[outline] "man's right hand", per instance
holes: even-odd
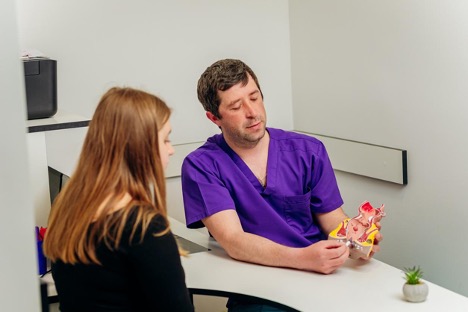
[[[301,269],[326,274],[331,274],[345,263],[349,256],[349,249],[344,243],[330,240],[324,240],[298,250],[299,255],[297,259],[298,261],[297,266]]]

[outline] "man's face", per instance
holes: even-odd
[[[208,118],[221,128],[223,135],[228,143],[241,147],[246,147],[255,146],[265,134],[266,124],[266,114],[261,93],[253,79],[249,76],[248,82],[244,87],[240,83],[225,91],[217,91],[221,102],[219,108],[219,115],[221,116],[220,120],[210,113],[207,113]]]

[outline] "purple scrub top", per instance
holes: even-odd
[[[324,145],[318,139],[305,135],[272,128],[266,128],[270,135],[267,169],[267,183],[265,189],[245,163],[228,145],[221,134],[210,137],[205,144],[187,156],[182,164],[182,185],[187,227],[192,228],[203,227],[202,219],[224,210],[235,209],[239,217],[244,231],[262,236],[283,245],[294,247],[304,247],[327,237],[320,230],[313,214],[329,212],[341,207],[343,203],[332,167]]]

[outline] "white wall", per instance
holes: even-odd
[[[215,0],[144,1],[106,0],[97,1],[17,0],[21,50],[38,50],[58,61],[58,108],[90,119],[101,95],[110,87],[116,85],[142,88],[160,96],[173,108],[171,141],[175,144],[198,142],[219,131],[206,117],[203,109],[196,96],[196,84],[201,73],[216,60],[224,58],[239,58],[249,64],[258,75],[268,109],[268,122],[270,126],[288,129],[292,129],[292,98],[290,68],[288,1],[284,0],[274,0],[222,2]],[[51,133],[47,135],[48,143],[57,146],[57,140],[68,140],[65,145],[72,155],[63,156],[71,162],[70,167],[74,168],[85,132],[62,139],[63,134]],[[170,213],[180,220],[184,220],[179,178],[168,179],[168,198]],[[68,148],[75,143],[79,148]]]
[[[28,169],[26,135],[26,116],[23,75],[19,55],[18,35],[15,0],[7,0],[2,2],[0,13],[0,41],[2,45],[0,52],[0,152],[0,246],[1,250],[0,263],[0,311],[39,311],[39,279],[37,273],[37,266],[35,249],[33,207],[32,202],[30,180]]]
[[[468,272],[463,269],[468,257],[463,231],[468,214],[463,197],[466,187],[468,148],[464,143],[468,132],[467,119],[468,38],[468,3],[463,0],[442,1],[392,0],[373,1],[303,0],[289,1],[275,0],[222,2],[218,1],[110,1],[17,0],[21,49],[36,48],[58,61],[59,108],[90,117],[101,94],[109,87],[116,84],[143,88],[160,95],[174,108],[173,124],[175,144],[202,140],[218,130],[206,120],[195,93],[196,81],[204,68],[219,58],[232,57],[244,59],[258,74],[265,96],[271,126],[293,129],[291,96],[294,101],[294,129],[409,150],[409,185],[401,186],[343,173],[337,173],[347,212],[354,216],[358,204],[367,199],[375,204],[386,203],[388,214],[383,221],[384,240],[379,258],[400,268],[420,264],[429,280],[468,296]],[[169,202],[180,206],[178,180],[170,180],[169,184]],[[1,8],[10,29],[14,29],[11,14]]]
[[[367,0],[343,1],[331,0],[290,0],[290,22],[294,120],[295,129],[408,150],[408,186],[402,186],[338,172],[339,185],[344,197],[346,212],[356,216],[358,204],[367,199],[376,205],[386,204],[388,215],[382,222],[384,239],[378,258],[398,267],[422,265],[426,279],[468,296],[468,271],[464,269],[468,261],[468,247],[464,233],[468,213],[464,196],[468,188],[468,147],[466,138],[468,133],[468,2],[463,0],[442,1],[392,0],[373,1]]]
[[[201,0],[152,1],[102,0],[98,1],[86,0],[61,1],[57,0],[17,0],[19,8],[20,45],[22,49],[37,49],[58,62],[58,108],[87,117],[91,116],[100,97],[111,85],[126,85],[144,89],[159,95],[174,109],[172,141],[177,144],[204,140],[209,135],[219,130],[205,118],[203,109],[196,96],[196,83],[202,72],[215,61],[222,58],[241,58],[257,72],[266,98],[265,102],[269,109],[269,122],[271,126],[292,129],[288,4],[287,0],[231,1]]]
[[[224,58],[238,58],[244,60],[258,75],[268,111],[269,126],[289,129],[293,128],[288,4],[287,0],[228,1],[206,0],[177,0],[173,1],[81,0],[64,1],[56,0],[17,0],[20,41],[21,50],[36,49],[42,51],[45,55],[57,60],[58,72],[58,109],[90,118],[101,95],[110,87],[115,85],[141,88],[161,96],[173,108],[171,140],[175,144],[188,143],[202,141],[219,130],[206,119],[203,109],[196,96],[196,84],[201,73],[216,60]],[[169,213],[178,219],[184,219],[179,177],[167,180]],[[201,303],[197,306],[200,311],[220,311],[209,302],[210,310]],[[81,145],[83,137],[73,137],[74,144]],[[63,155],[75,162],[77,158],[76,152],[72,155]]]
[[[216,60],[224,58],[240,58],[252,67],[259,77],[268,110],[268,122],[270,126],[288,129],[292,129],[292,98],[290,68],[288,1],[284,0],[274,0],[223,2],[212,0],[143,1],[109,0],[93,1],[25,0],[17,0],[21,50],[37,49],[58,62],[58,108],[90,118],[100,97],[109,87],[116,85],[142,88],[159,95],[173,108],[171,141],[175,144],[203,141],[209,136],[220,131],[206,117],[203,109],[196,96],[196,84],[201,73]],[[180,220],[184,219],[179,178],[168,180],[169,211]],[[67,146],[74,144],[81,146],[84,134],[67,138]],[[79,148],[74,150],[74,155],[63,155],[75,165]],[[47,135],[48,143],[56,145],[56,134]]]

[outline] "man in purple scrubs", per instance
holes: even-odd
[[[210,137],[204,145],[187,156],[182,167],[182,185],[187,227],[192,228],[206,227],[213,236],[233,259],[271,266],[286,267],[328,274],[333,272],[345,263],[350,251],[343,243],[326,239],[329,233],[347,217],[341,207],[343,203],[332,167],[324,145],[313,137],[266,127],[266,114],[259,82],[254,72],[243,61],[228,59],[216,62],[206,69],[198,81],[198,97],[206,112],[206,116],[221,129],[221,134]]]

